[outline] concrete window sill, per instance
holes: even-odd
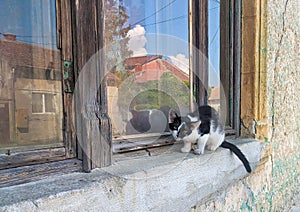
[[[23,211],[42,210],[49,211],[81,211],[85,210],[98,211],[185,211],[189,208],[193,207],[196,203],[204,200],[214,193],[225,188],[229,185],[247,176],[247,173],[244,167],[237,157],[228,150],[220,148],[214,152],[207,151],[204,155],[184,154],[177,151],[181,146],[175,145],[167,151],[150,157],[141,156],[129,159],[117,160],[112,166],[100,169],[96,169],[89,173],[74,173],[20,185],[3,188],[0,189],[0,211],[17,209]],[[246,156],[250,162],[254,171],[262,158],[264,146],[261,142],[256,141],[252,139],[236,139],[238,141],[228,140],[236,143]]]

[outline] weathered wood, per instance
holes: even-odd
[[[124,160],[130,160],[142,157],[149,157],[156,156],[160,156],[163,154],[172,154],[175,152],[179,152],[183,145],[182,142],[175,142],[171,145],[166,145],[153,148],[149,147],[149,148],[142,149],[137,151],[132,151],[116,153],[114,154],[113,161],[116,162]]]
[[[222,122],[228,127],[230,127],[235,130],[238,136],[240,129],[240,86],[241,55],[241,1],[229,1],[221,1],[220,4],[220,70],[220,78],[223,89],[221,89],[221,96],[226,98],[221,98],[220,105]]]
[[[233,52],[233,105],[233,114],[232,118],[233,118],[232,122],[233,128],[236,132],[236,136],[240,136],[240,99],[241,93],[240,95],[241,87],[241,31],[242,33],[241,24],[241,19],[242,17],[241,12],[242,4],[241,6],[241,1],[234,1],[233,6],[234,10],[233,15],[233,20],[234,24],[233,29],[233,48],[232,46]]]
[[[198,1],[191,1],[191,19],[190,23],[191,35],[190,42],[191,40],[191,64],[194,93],[194,98],[198,106],[199,105],[203,105],[207,104],[208,98],[207,90],[208,86],[208,0],[200,0]]]
[[[61,47],[62,63],[65,61],[73,62],[73,50],[72,27],[72,20],[71,5],[71,1],[67,0],[56,0],[57,20],[57,32],[59,44],[59,47]],[[63,98],[64,120],[63,126],[64,133],[64,137],[66,148],[66,153],[67,157],[76,157],[76,136],[75,129],[73,121],[73,116],[74,112],[72,107],[73,93],[63,93]],[[65,80],[62,81],[64,89],[67,85]],[[62,66],[62,76],[63,74],[63,63]],[[74,73],[71,74],[74,76]]]
[[[76,159],[70,159],[68,160],[48,163],[36,165],[28,166],[21,167],[12,169],[0,170],[0,187],[6,187],[26,183],[48,178],[52,176],[57,176],[69,173],[82,171],[82,162]]]
[[[118,139],[118,141],[114,141],[113,149],[113,153],[117,153],[140,150],[150,148],[157,147],[174,144],[175,142],[172,136],[170,135],[162,135],[159,137],[152,137],[144,138],[141,140],[142,139],[138,137],[134,139],[134,138],[128,139],[130,140],[124,139]]]
[[[20,166],[29,165],[48,162],[53,161],[61,160],[66,158],[65,155],[65,149],[66,148],[62,147],[61,148],[45,149],[32,151],[20,152],[13,153],[7,154],[0,154],[0,170],[3,169],[7,169]]]
[[[220,112],[222,121],[226,126],[230,126],[230,100],[230,94],[229,96],[230,88],[230,79],[231,75],[230,70],[231,72],[230,62],[231,56],[230,58],[231,51],[230,40],[231,42],[230,33],[230,15],[229,17],[230,11],[230,2],[232,1],[220,1],[220,84],[224,88],[220,90],[220,96],[222,97],[220,100]]]
[[[102,82],[105,73],[102,58],[103,55],[99,52],[103,46],[103,2],[94,0],[92,1],[85,0],[76,2],[76,7],[72,8],[74,9],[75,27],[74,25],[75,36],[74,38],[75,42],[74,47],[76,50],[75,60],[77,61],[76,68],[78,75],[75,97],[76,119],[76,127],[79,144],[82,148],[83,167],[84,171],[89,172],[93,168],[106,166],[111,164],[111,159],[112,155],[111,150],[111,126],[107,112],[107,107],[106,86]]]
[[[173,136],[169,133],[165,133],[160,135],[156,134],[141,135],[135,136],[130,136],[117,139],[116,138],[113,142],[113,152],[114,154],[119,153],[124,153],[132,151],[147,150],[151,148],[157,147],[162,148],[162,147],[172,145],[176,143],[176,142],[173,138]],[[227,138],[235,137],[236,135],[236,130],[229,128],[230,129],[225,129],[226,137]]]

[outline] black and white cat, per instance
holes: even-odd
[[[190,152],[192,148],[192,144],[197,143],[197,149],[193,150],[195,154],[203,154],[205,149],[209,150],[214,151],[220,146],[229,149],[237,155],[237,156],[242,162],[249,173],[251,172],[251,168],[248,161],[245,156],[237,146],[224,140],[225,138],[225,132],[223,126],[220,121],[218,113],[215,109],[209,106],[200,106],[196,112],[190,113],[186,116],[179,116],[174,109],[170,109],[169,114],[169,127],[175,140],[181,140],[184,142],[184,146],[181,149],[182,152]]]

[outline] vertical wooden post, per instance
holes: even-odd
[[[235,130],[237,136],[239,135],[240,127],[240,93],[241,79],[240,75],[241,67],[241,0],[231,0],[229,1],[220,1],[220,40],[220,75],[221,85],[224,89],[221,89],[221,97],[225,97],[220,100],[221,115],[222,121],[226,126]]]
[[[61,67],[63,71],[63,61],[73,61],[73,50],[72,29],[71,6],[71,2],[68,0],[56,0],[56,6],[57,16],[56,20],[57,30],[57,48],[61,49],[61,55],[62,63]],[[66,146],[66,157],[72,157],[76,156],[76,139],[75,128],[73,122],[74,115],[72,107],[73,93],[63,93],[63,101],[64,121],[63,125],[64,135],[64,139]],[[63,81],[63,87],[65,87],[65,81]],[[70,80],[75,80],[74,78]]]
[[[107,112],[107,107],[106,86],[104,82],[105,73],[103,63],[103,55],[101,51],[104,42],[103,37],[103,0],[82,0],[73,2],[74,18],[74,46],[76,66],[78,73],[78,78],[76,86],[75,100],[74,105],[76,109],[76,123],[78,140],[82,150],[83,167],[84,171],[89,172],[93,168],[106,166],[111,164],[112,151],[111,148],[111,126]]]
[[[227,126],[231,126],[230,115],[230,106],[231,104],[230,87],[231,70],[232,70],[231,66],[231,62],[230,62],[232,58],[231,53],[231,42],[232,40],[231,35],[231,31],[230,17],[231,19],[230,12],[230,7],[232,0],[228,1],[220,1],[220,85],[224,88],[220,90],[220,96],[225,98],[220,99],[220,111],[222,122]]]
[[[233,96],[233,106],[232,125],[233,128],[236,132],[236,136],[240,136],[240,100],[241,94],[240,96],[241,76],[241,34],[242,28],[241,30],[242,7],[241,3],[242,4],[241,0],[235,0],[233,3],[233,36],[233,48],[232,46],[233,52],[233,92],[232,90]]]
[[[198,1],[191,1],[190,8],[192,14],[190,24],[193,26],[190,26],[191,30],[191,36],[190,40],[191,44],[191,62],[193,83],[194,97],[196,102],[198,106],[201,105],[206,105],[208,100],[208,96],[207,92],[208,86],[208,0],[200,0]]]
[[[100,131],[100,137],[101,141],[100,144],[93,145],[95,148],[93,152],[93,158],[98,162],[93,164],[93,168],[97,167],[103,167],[111,164],[112,158],[112,128],[110,119],[108,115],[107,96],[107,86],[105,78],[105,73],[106,73],[105,69],[103,49],[104,47],[104,14],[105,10],[104,9],[104,0],[97,0],[96,3],[96,34],[98,42],[96,43],[98,44],[97,49],[100,53],[98,57],[97,63],[97,67],[99,76],[97,77],[98,83],[97,104],[99,105],[100,109],[98,116],[100,123],[99,129]]]

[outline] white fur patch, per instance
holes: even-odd
[[[189,115],[186,116],[192,121],[190,122],[195,122],[199,120],[198,117],[193,117]]]
[[[183,138],[183,141],[186,142],[193,143],[197,142],[197,140],[200,136],[198,132],[197,128],[193,130],[191,134]]]
[[[206,142],[207,149],[214,151],[215,150],[221,145],[224,140],[225,136],[225,135],[224,131],[223,133],[219,133],[219,128],[217,128],[214,132],[213,127],[214,129],[214,124],[215,123],[211,122],[210,133],[207,143]]]
[[[172,135],[176,140],[177,138],[178,131],[176,130],[172,130]]]

